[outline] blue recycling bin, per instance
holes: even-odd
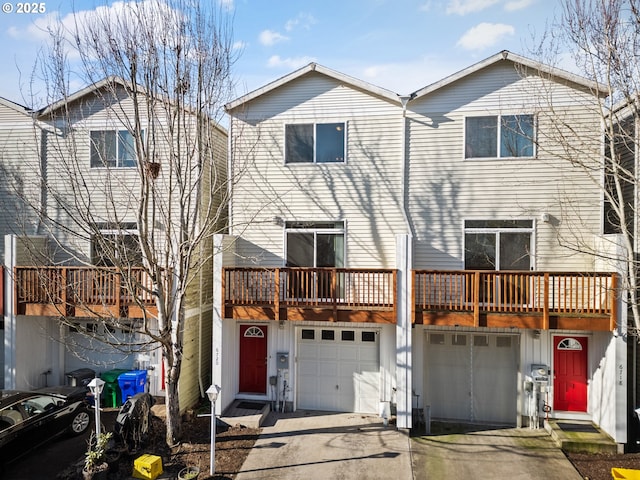
[[[120,388],[122,396],[122,403],[126,402],[127,399],[139,393],[144,393],[146,389],[147,370],[134,370],[132,371],[128,371],[123,373],[118,376],[118,384]]]

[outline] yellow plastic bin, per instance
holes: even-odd
[[[133,477],[138,479],[147,480],[155,480],[159,475],[163,473],[163,470],[161,457],[149,454],[145,454],[134,460]]]
[[[637,480],[640,480],[640,470],[634,469],[612,468],[611,473],[613,479]]]

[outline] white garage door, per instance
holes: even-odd
[[[425,399],[421,401],[421,406],[430,405],[432,418],[502,424],[516,424],[517,414],[518,337],[510,335],[443,332],[429,332],[426,337],[425,350]]]
[[[298,408],[331,411],[373,413],[377,413],[380,397],[379,336],[377,331],[372,329],[299,328],[297,334],[297,376]]]

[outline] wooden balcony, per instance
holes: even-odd
[[[243,319],[261,319],[298,321],[309,320],[313,321],[391,323],[396,323],[396,270],[355,269],[333,268],[223,268],[223,310],[226,318]]]
[[[490,271],[413,271],[414,322],[418,324],[477,327],[505,327],[533,329],[569,329],[595,331],[613,331],[616,325],[616,300],[617,276],[611,273],[525,272]]]
[[[131,270],[130,283],[135,286],[131,289],[125,288],[122,274],[118,269],[98,267],[31,267],[19,266],[14,269],[16,313],[22,315],[81,317],[101,317],[142,318],[145,311],[147,315],[156,316],[157,310],[153,296],[151,280],[141,268]]]

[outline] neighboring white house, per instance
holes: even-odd
[[[582,145],[586,155],[601,156],[601,125],[591,110],[605,93],[588,80],[504,51],[405,97],[312,63],[228,104],[231,166],[244,172],[232,193],[229,246],[221,265],[222,281],[216,290],[222,308],[214,328],[214,381],[222,386],[222,409],[236,399],[274,401],[285,408],[382,413],[395,406],[399,428],[410,428],[412,407],[429,405],[433,418],[524,426],[547,412],[550,417],[591,419],[620,444],[627,443],[627,373],[626,314],[616,300],[616,265],[608,265],[589,252],[615,248],[615,238],[602,235],[602,189],[563,157],[562,140]]]
[[[177,192],[176,162],[167,143],[169,124],[164,102],[148,102],[142,91],[138,97],[142,134],[136,138],[140,125],[134,125],[135,100],[125,83],[111,77],[37,111],[21,110],[8,102],[0,104],[3,117],[12,115],[0,125],[3,155],[0,160],[6,180],[1,196],[4,208],[0,215],[19,213],[9,222],[2,222],[0,233],[7,236],[5,250],[4,383],[7,388],[27,389],[66,383],[68,373],[87,367],[99,374],[114,369],[147,369],[150,393],[159,395],[163,393],[165,372],[161,350],[147,347],[148,338],[135,332],[143,327],[156,332],[158,310],[150,271],[143,266],[143,252],[138,241],[142,218],[149,218],[145,234],[159,247],[150,253],[158,256],[179,227],[178,220],[182,206],[189,202],[221,202],[220,189],[226,179],[226,131],[211,122],[211,132],[198,131],[201,136],[211,133],[214,142],[197,170],[185,160],[192,152],[184,153],[185,178],[196,178],[200,171],[216,172],[219,186],[206,182],[215,175],[204,174],[202,199],[199,190],[187,185],[184,192]],[[211,356],[212,280],[212,253],[194,252],[193,263],[203,265],[188,287],[184,326],[184,358],[179,390],[183,410],[196,403],[210,383]],[[140,166],[134,143],[143,142],[153,162]],[[151,185],[146,210],[140,215],[141,183]],[[187,112],[181,125],[186,135],[193,134],[191,113]],[[125,348],[118,345],[137,340],[140,348]],[[179,267],[159,257],[157,263],[169,265],[164,271]],[[124,281],[132,281],[134,290],[123,287]],[[220,216],[220,226],[226,221],[226,213]]]

